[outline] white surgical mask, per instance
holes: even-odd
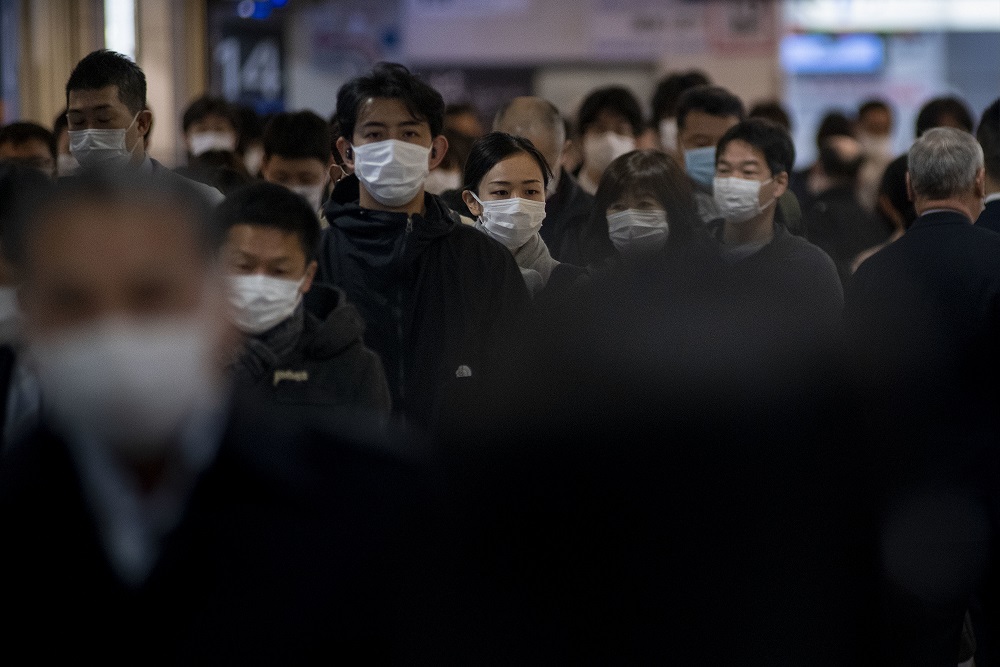
[[[858,140],[864,154],[870,157],[884,160],[888,160],[894,158],[893,139],[891,135],[874,135],[862,133],[858,136]]]
[[[393,207],[401,207],[411,202],[420,192],[429,171],[430,148],[392,139],[352,147],[355,161],[355,173],[366,190],[375,200],[384,206]]]
[[[635,142],[634,138],[623,136],[613,132],[606,132],[600,135],[589,135],[585,137],[583,147],[586,166],[602,173],[616,159],[620,156],[635,150]]]
[[[630,257],[651,255],[663,249],[669,236],[669,226],[665,210],[649,210],[627,209],[607,216],[609,238],[620,254]]]
[[[176,441],[186,421],[196,410],[217,398],[217,378],[213,370],[215,360],[212,329],[201,316],[141,319],[108,318],[37,338],[27,348],[41,387],[42,406],[54,426],[67,435],[93,438],[133,461],[149,461],[161,457]]]
[[[72,154],[59,154],[57,157],[57,166],[56,173],[58,177],[68,176],[71,175],[80,169],[80,164]]]
[[[721,216],[728,222],[736,224],[748,221],[756,216],[772,204],[774,200],[765,205],[760,205],[759,196],[761,187],[773,179],[762,182],[756,180],[733,177],[715,177],[713,184],[713,197]]]
[[[440,169],[436,169],[430,171],[424,182],[424,188],[426,192],[436,195],[440,195],[445,192],[459,189],[462,185],[461,181],[462,175],[457,171],[448,171]]]
[[[235,136],[232,132],[218,131],[206,131],[200,132],[192,133],[189,140],[189,151],[192,156],[197,157],[211,151],[224,151],[231,152],[235,151],[237,141]]]
[[[484,209],[477,220],[482,224],[488,235],[506,246],[509,250],[514,251],[524,245],[541,227],[545,217],[545,202],[519,198],[481,201],[475,194],[471,193]]]
[[[249,175],[255,178],[259,175],[263,160],[263,146],[254,146],[246,149],[244,156],[244,165]]]
[[[321,208],[323,203],[323,196],[325,192],[326,184],[322,182],[312,185],[307,185],[287,186],[289,190],[305,198],[313,210],[318,212]]]
[[[253,275],[229,275],[229,300],[233,308],[232,317],[237,327],[246,334],[255,335],[270,330],[291,316],[302,300],[301,287],[305,278],[296,281],[255,274]]]
[[[668,152],[673,152],[677,150],[677,140],[678,130],[676,118],[666,118],[661,120],[659,124],[660,142],[663,149]]]
[[[141,138],[140,136],[130,149],[126,144],[127,133],[137,121],[138,113],[126,129],[91,129],[68,131],[71,155],[84,167],[120,165],[126,164],[132,158],[132,152]]]

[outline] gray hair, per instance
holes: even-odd
[[[492,129],[518,135],[536,133],[550,135],[556,148],[561,148],[565,140],[565,125],[559,110],[550,101],[537,97],[520,97],[512,100],[497,112]]]
[[[908,154],[908,168],[912,188],[917,197],[935,200],[946,199],[969,192],[973,187],[978,173],[984,166],[984,154],[981,146],[970,133],[953,128],[940,127],[929,130],[914,142]]]

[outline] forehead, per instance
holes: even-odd
[[[302,249],[300,237],[293,232],[265,225],[238,224],[232,226],[227,233],[226,246],[231,251],[268,257],[279,256],[290,256],[304,259],[305,254]]]
[[[381,123],[389,125],[415,121],[429,128],[429,123],[424,119],[417,118],[407,107],[402,100],[393,98],[384,98],[374,97],[367,99],[360,104],[358,111],[356,125],[360,126],[366,123]]]
[[[49,144],[38,138],[31,137],[23,141],[15,143],[10,141],[5,141],[0,144],[0,156],[7,157],[19,157],[40,156],[51,157]]]
[[[737,124],[740,120],[735,116],[730,115],[724,116],[719,116],[710,114],[698,109],[693,109],[685,116],[684,123],[684,133],[694,133],[717,134],[721,137],[726,131]]]
[[[279,155],[271,155],[268,159],[267,168],[270,170],[279,170],[292,172],[313,171],[317,170],[322,172],[326,170],[326,164],[315,158],[289,158]]]
[[[103,106],[110,106],[125,109],[125,105],[120,99],[118,86],[113,84],[97,89],[87,89],[71,90],[68,95],[68,111],[83,110]]]
[[[484,184],[494,180],[502,180],[510,182],[521,182],[529,180],[542,180],[542,171],[536,160],[526,153],[517,153],[502,160],[492,167],[483,180]]]
[[[725,148],[719,157],[720,162],[724,161],[730,164],[741,164],[752,163],[766,167],[767,164],[766,157],[762,151],[743,140],[736,139],[726,144]]]

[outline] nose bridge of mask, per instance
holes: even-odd
[[[483,213],[494,223],[510,228],[521,226],[528,227],[541,224],[539,217],[544,218],[545,202],[513,197],[504,199],[482,201],[475,193],[470,191],[475,200],[483,207]],[[499,214],[512,219],[506,220],[493,218]],[[524,224],[517,225],[518,221]]]

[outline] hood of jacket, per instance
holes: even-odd
[[[365,322],[355,306],[348,301],[346,293],[338,287],[314,284],[309,293],[317,292],[309,304],[312,308],[308,315],[301,342],[301,351],[306,357],[316,359],[326,359],[334,357],[361,340],[365,331]]]

